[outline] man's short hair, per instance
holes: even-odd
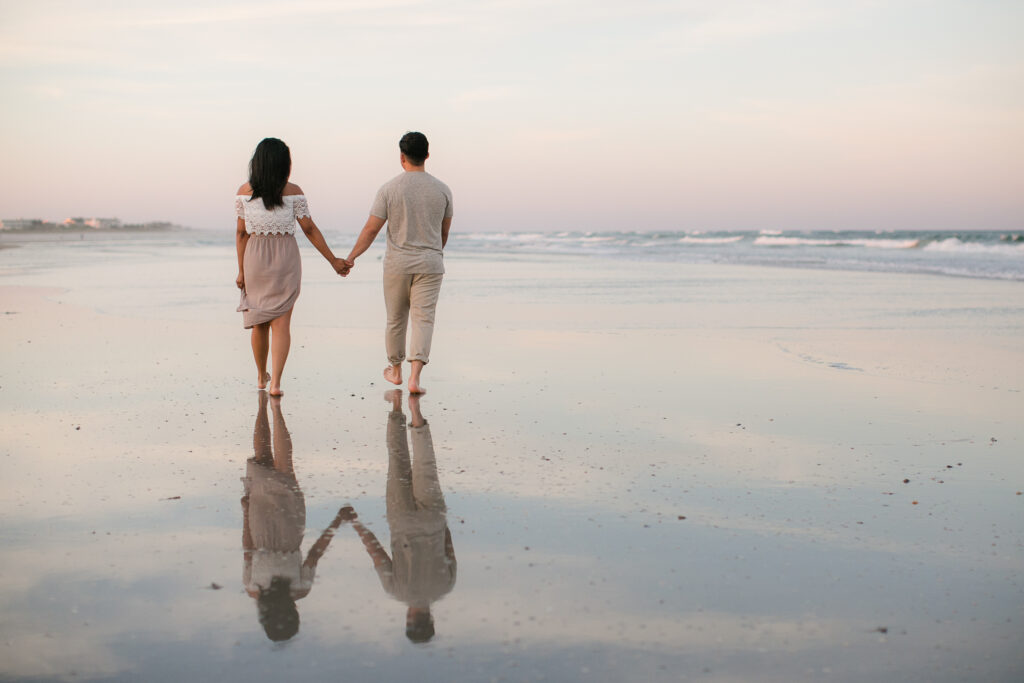
[[[433,618],[430,612],[424,612],[418,613],[410,619],[407,619],[406,631],[406,635],[409,640],[414,643],[422,643],[429,642],[435,634]]]
[[[399,145],[400,151],[413,166],[422,166],[427,158],[429,144],[425,135],[419,132],[407,132],[401,139]]]

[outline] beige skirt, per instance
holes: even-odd
[[[245,284],[237,311],[243,312],[243,324],[246,329],[273,320],[291,310],[300,292],[301,278],[301,261],[295,235],[264,235],[254,234],[249,237],[245,250],[243,266]]]

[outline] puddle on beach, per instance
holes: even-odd
[[[999,675],[1016,667],[1019,612],[1019,536],[1012,497],[967,511],[962,497],[1003,489],[958,466],[915,470],[911,484],[892,483],[892,493],[866,484],[865,462],[834,452],[809,456],[830,464],[826,473],[792,454],[802,447],[754,425],[730,424],[713,444],[654,436],[660,419],[628,420],[646,433],[628,434],[610,422],[594,424],[569,416],[552,423],[548,400],[478,403],[466,395],[415,401],[375,388],[316,409],[291,396],[279,401],[248,394],[243,405],[207,415],[175,399],[167,402],[159,441],[145,427],[156,416],[137,411],[112,454],[100,414],[61,426],[62,435],[42,435],[5,459],[25,465],[21,490],[5,502],[2,678],[44,680],[267,680],[272,679],[417,680],[878,680],[897,670],[908,680],[958,680],[974,671]],[[952,443],[945,452],[975,466],[989,444]],[[834,476],[839,456],[849,458],[850,479]],[[909,487],[930,510],[911,514]],[[347,415],[332,427],[331,410]]]

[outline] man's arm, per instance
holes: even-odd
[[[376,569],[383,568],[390,570],[393,562],[374,534],[363,526],[359,521],[352,521],[351,526],[356,530]]]
[[[446,246],[452,221],[452,217],[445,217],[442,222],[442,249]]]
[[[350,264],[354,264],[355,259],[364,253],[372,244],[387,220],[371,214],[368,218],[354,246],[346,260]]]

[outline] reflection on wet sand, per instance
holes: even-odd
[[[268,397],[267,392],[261,392],[254,431],[254,456],[248,460],[242,500],[244,565],[243,580],[247,593],[257,601],[259,622],[272,641],[288,640],[299,631],[299,616],[295,601],[308,595],[312,587],[317,563],[332,540],[334,531],[353,514],[351,507],[343,507],[313,545],[303,561],[301,547],[305,526],[305,500],[294,473],[291,438],[280,408],[280,399]],[[268,402],[273,416],[273,431],[268,416]]]
[[[391,537],[391,556],[386,552],[374,534],[356,520],[351,520],[372,560],[383,587],[391,596],[407,605],[406,634],[411,641],[418,643],[430,641],[435,632],[430,605],[450,592],[456,580],[456,561],[450,532],[447,525],[445,503],[439,480],[430,428],[420,411],[419,396],[409,395],[411,424],[407,430],[401,403],[402,390],[391,390],[385,396],[393,405],[388,417],[386,438],[389,462],[386,490],[386,511]],[[413,443],[411,460],[408,439]]]

